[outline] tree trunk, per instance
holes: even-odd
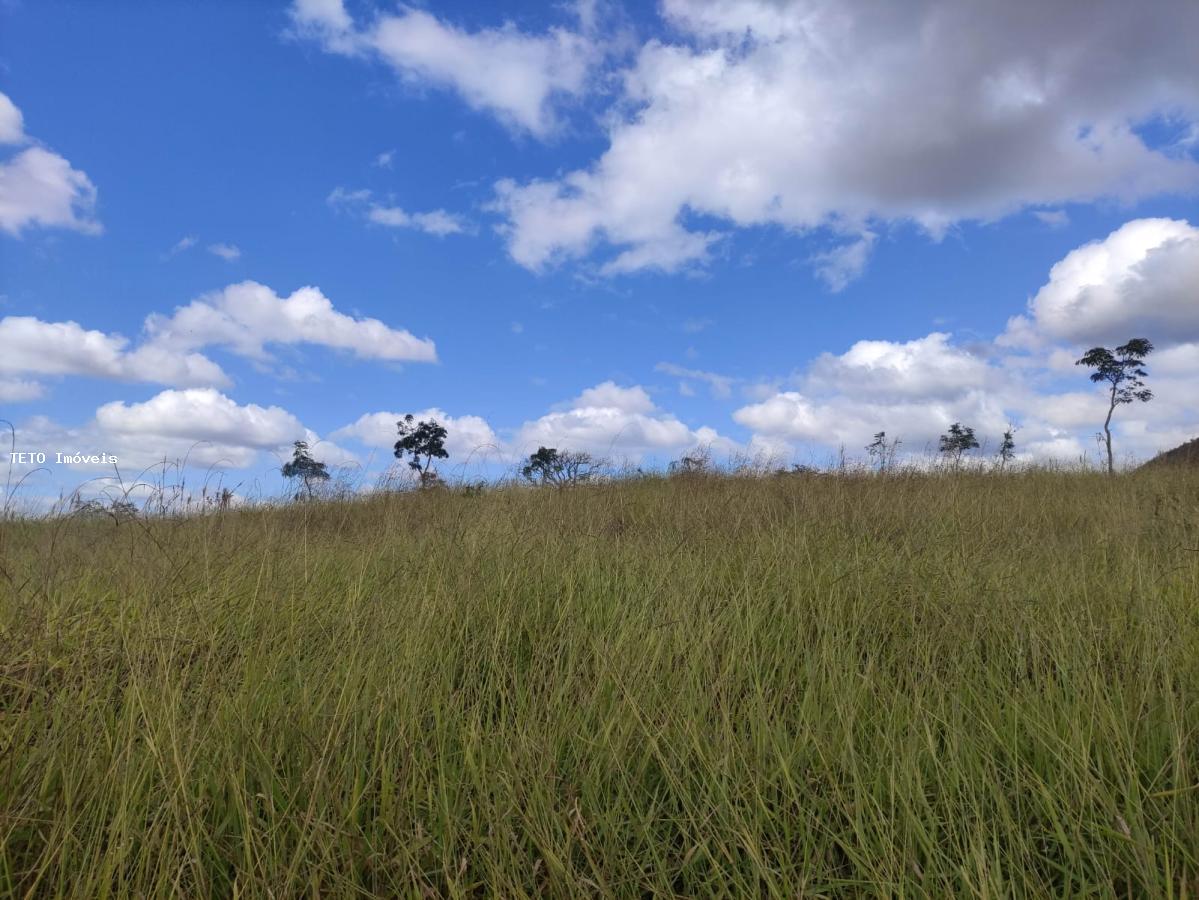
[[[1116,387],[1113,383],[1109,408],[1104,425],[1105,440],[1107,457],[1107,466],[1109,475],[1114,475],[1114,465],[1110,424],[1116,403]]]

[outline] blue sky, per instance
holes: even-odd
[[[491,472],[546,442],[629,461],[662,462],[703,443],[716,452],[819,461],[884,429],[921,451],[953,420],[971,423],[994,442],[1010,422],[1027,457],[1072,460],[1093,451],[1103,403],[1071,363],[1081,349],[1142,334],[1157,343],[1154,403],[1120,412],[1117,448],[1139,459],[1199,432],[1199,61],[1193,51],[1199,8],[1187,1],[1064,3],[1050,10],[985,0],[971,6],[927,0],[882,15],[864,0],[666,0],[659,4],[232,2],[93,3],[8,0],[0,15],[0,383],[0,417],[14,422],[25,450],[117,453],[132,467],[197,446],[195,462],[265,481],[289,441],[308,436],[331,462],[379,467],[388,460],[394,414],[437,410],[455,434],[453,467],[488,445]],[[29,490],[49,493],[97,473],[86,464],[32,476]]]

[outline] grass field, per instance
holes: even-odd
[[[330,896],[1199,897],[1199,475],[1166,470],[1114,478],[1081,474],[647,479],[571,490],[421,491],[366,500],[132,522],[66,520],[0,523],[0,894],[11,896]]]

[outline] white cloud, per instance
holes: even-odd
[[[972,392],[950,400],[920,399],[904,402],[885,403],[858,396],[835,395],[828,398],[812,397],[800,392],[790,391],[777,394],[770,399],[741,408],[734,413],[734,419],[762,437],[822,445],[829,448],[846,447],[850,454],[859,453],[877,431],[884,431],[903,440],[905,448],[915,451],[936,447],[937,439],[953,421],[962,421],[977,429],[981,437],[989,437],[993,446],[1004,429],[1007,419],[1001,406],[985,394]]]
[[[164,254],[163,259],[169,259],[188,250],[197,244],[198,240],[197,236],[185,236],[175,243],[171,249]]]
[[[35,146],[27,149],[0,164],[0,229],[17,236],[25,229],[33,226],[66,228],[88,234],[98,234],[103,230],[94,216],[96,189],[84,172],[74,169],[66,159],[46,149]]]
[[[467,223],[461,218],[442,209],[418,213],[410,213],[397,206],[389,206],[376,203],[371,200],[371,191],[363,189],[350,191],[337,187],[328,197],[328,203],[333,207],[360,211],[370,223],[395,228],[410,228],[440,237],[448,235],[465,233],[468,229]]]
[[[799,382],[800,390],[784,391],[735,411],[733,419],[763,437],[813,443],[831,447],[845,446],[855,453],[879,430],[902,438],[912,450],[935,444],[937,438],[953,421],[964,421],[985,433],[1000,434],[1007,420],[1001,399],[1007,386],[1003,374],[964,349],[951,344],[948,334],[936,333],[909,342],[859,341],[842,355],[823,354],[813,362]]]
[[[333,466],[354,464],[357,457],[330,441],[323,441],[288,411],[276,406],[242,405],[214,389],[166,390],[143,402],[128,403],[117,401],[100,406],[91,420],[78,427],[64,426],[39,415],[22,422],[17,429],[18,446],[48,453],[116,456],[123,476],[128,480],[142,469],[163,462],[185,461],[200,468],[241,469],[260,463],[264,452],[285,460],[295,440],[308,440],[316,458]],[[112,470],[112,465],[84,462],[71,468]]]
[[[417,420],[434,419],[447,428],[446,449],[450,455],[448,463],[452,465],[473,459],[503,457],[506,451],[502,443],[485,419],[475,415],[453,416],[438,407],[412,412]],[[405,414],[390,412],[376,412],[363,415],[353,423],[332,432],[331,437],[338,440],[355,439],[370,447],[392,450],[397,439],[397,423]]]
[[[913,398],[942,398],[960,395],[964,391],[981,391],[993,385],[995,380],[991,366],[984,360],[958,346],[951,344],[949,333],[934,332],[925,337],[904,343],[874,340],[857,341],[846,353],[836,356],[826,353],[816,359],[809,370],[807,384],[818,391],[840,390],[856,392],[883,400]]]
[[[25,402],[41,398],[44,394],[44,387],[36,382],[28,380],[6,378],[0,377],[0,402],[12,403]]]
[[[103,229],[94,216],[97,192],[95,187],[85,173],[73,168],[65,158],[41,146],[35,144],[0,162],[0,229],[16,236],[29,227],[60,227],[88,234],[99,234]],[[0,145],[18,145],[27,143],[31,140],[25,132],[22,112],[7,95],[0,93]]]
[[[915,222],[935,238],[958,221],[989,221],[1027,208],[1113,197],[1123,201],[1199,187],[1199,163],[1186,155],[1160,151],[1145,142],[1135,127],[1158,116],[1199,121],[1199,72],[1191,36],[1199,30],[1199,6],[1189,0],[1162,0],[1147,7],[1107,0],[1085,5],[931,0],[888,6],[862,0],[670,0],[664,13],[680,30],[678,43],[648,42],[624,80],[624,98],[608,116],[609,147],[593,164],[553,180],[498,183],[496,206],[507,218],[505,230],[512,259],[531,269],[605,250],[613,253],[600,268],[609,274],[644,268],[675,270],[704,259],[714,239],[710,218],[738,227],[772,224],[799,231],[826,227],[836,234],[860,234],[870,223]],[[860,270],[870,246],[866,240],[826,259],[822,274],[836,287]]]
[[[297,24],[317,27],[335,32],[349,31],[352,27],[353,23],[343,4],[343,0],[294,0],[291,10],[291,15]]]
[[[760,39],[773,40],[801,33],[819,11],[819,4],[788,2],[773,2],[758,0],[662,0],[662,14],[669,22],[686,31],[709,38],[723,39],[745,36]]]
[[[1018,450],[1030,458],[1076,460],[1085,453],[1097,460],[1093,436],[1100,429],[1108,407],[1102,390],[1087,383],[1087,372],[1074,364],[1090,341],[1117,343],[1134,336],[1147,336],[1162,348],[1148,359],[1149,383],[1155,395],[1151,403],[1120,407],[1114,420],[1117,453],[1123,458],[1144,458],[1199,434],[1199,305],[1193,290],[1199,282],[1199,232],[1183,221],[1137,219],[1105,238],[1073,250],[1052,268],[1048,282],[1032,300],[1028,316],[1017,317],[994,342],[965,347],[939,331],[909,342],[861,340],[840,355],[822,354],[787,386],[737,410],[733,418],[763,440],[846,448],[856,455],[879,429],[903,440],[908,450],[936,449],[937,437],[955,420],[970,425],[995,448],[1008,423],[1018,424]]]
[[[627,388],[621,387],[612,381],[606,381],[598,385],[586,389],[577,397],[569,403],[568,408],[573,410],[594,408],[613,409],[628,413],[649,413],[655,410],[655,406],[648,393],[640,385]]]
[[[810,260],[816,274],[834,294],[840,292],[864,272],[877,237],[875,233],[865,230],[859,237],[832,249],[813,255]]]
[[[390,150],[379,153],[374,161],[373,166],[380,168],[391,169],[393,164],[394,152]]]
[[[541,446],[570,450],[591,452],[603,457],[638,460],[645,455],[672,455],[700,444],[716,444],[718,449],[732,447],[732,443],[708,428],[692,430],[671,414],[658,409],[644,389],[639,386],[623,388],[608,380],[584,391],[564,408],[525,423],[519,430],[513,443],[517,455],[524,456]]]
[[[26,137],[24,133],[23,116],[20,110],[7,95],[0,93],[0,144],[17,144],[24,143]]]
[[[1034,217],[1051,228],[1062,228],[1069,224],[1070,220],[1068,213],[1063,210],[1058,209],[1054,210],[1033,210]]]
[[[170,317],[152,315],[145,322],[152,346],[174,351],[211,346],[223,346],[242,356],[262,360],[270,359],[266,349],[267,344],[311,344],[350,351],[362,359],[427,362],[436,361],[436,351],[432,340],[417,338],[408,331],[393,329],[374,318],[354,318],[338,312],[317,287],[303,287],[284,299],[264,284],[246,281],[205,296],[177,309]]]
[[[655,366],[655,370],[667,374],[684,379],[701,381],[708,384],[713,396],[721,399],[731,397],[732,387],[739,379],[734,378],[707,371],[687,368],[672,363],[660,362]],[[689,387],[687,380],[680,383],[680,392],[687,396],[692,396],[684,386]]]
[[[241,251],[237,246],[226,243],[214,243],[207,247],[208,252],[230,262],[238,260],[241,255]]]
[[[538,136],[546,136],[557,126],[553,106],[558,97],[578,95],[583,91],[588,69],[597,54],[586,38],[565,29],[554,28],[543,34],[530,36],[509,23],[497,28],[468,31],[448,23],[423,10],[403,6],[399,13],[378,15],[369,26],[358,27],[339,0],[295,0],[290,13],[298,33],[320,41],[328,52],[377,58],[389,65],[404,78],[452,89],[471,107],[491,113],[512,126]]]
[[[1131,337],[1147,337],[1161,347],[1199,339],[1199,229],[1184,221],[1167,219],[1139,219],[1127,223],[1103,239],[1075,249],[1051,268],[1048,281],[1029,302],[1028,314],[1013,319],[1003,340],[1010,345],[1035,345],[1046,340],[1061,340],[1073,344],[1113,342],[1119,344]]]
[[[165,390],[146,402],[129,404],[118,401],[105,404],[96,410],[96,422],[106,432],[114,435],[135,436],[144,440],[167,439],[206,441],[223,446],[252,449],[270,449],[284,446],[305,436],[306,430],[295,416],[279,407],[263,407],[253,404],[242,406],[217,390],[207,389]]]
[[[354,22],[344,7],[343,0],[293,0],[290,13],[295,33],[299,36],[319,41],[327,52],[353,56],[362,52],[360,37],[354,32]]]
[[[144,346],[130,350],[128,340],[120,335],[85,329],[75,322],[45,322],[33,317],[11,316],[0,319],[0,375],[28,374],[57,376],[78,375],[134,382],[141,381],[180,386],[195,385],[228,384],[228,379],[217,365],[198,353],[167,353],[157,348]]]
[[[232,382],[217,364],[197,351],[210,346],[221,346],[238,355],[262,362],[270,361],[269,344],[311,344],[350,351],[362,359],[422,362],[436,362],[436,351],[432,340],[417,338],[407,331],[390,328],[377,319],[351,317],[337,311],[317,287],[303,287],[284,299],[262,284],[244,281],[198,299],[167,316],[153,314],[145,320],[143,341],[135,347],[122,335],[86,329],[74,322],[45,322],[29,316],[0,317],[0,375],[82,376],[184,387],[225,387]]]
[[[460,221],[454,216],[441,209],[426,213],[408,213],[397,207],[384,207],[376,206],[369,209],[368,218],[373,223],[391,227],[414,228],[436,236],[462,233],[464,229]]]

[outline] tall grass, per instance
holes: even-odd
[[[912,896],[1197,896],[1199,885],[1199,475],[1164,472],[1115,478],[1064,474],[646,479],[571,490],[431,491],[185,518],[0,523],[0,893],[13,896]]]

